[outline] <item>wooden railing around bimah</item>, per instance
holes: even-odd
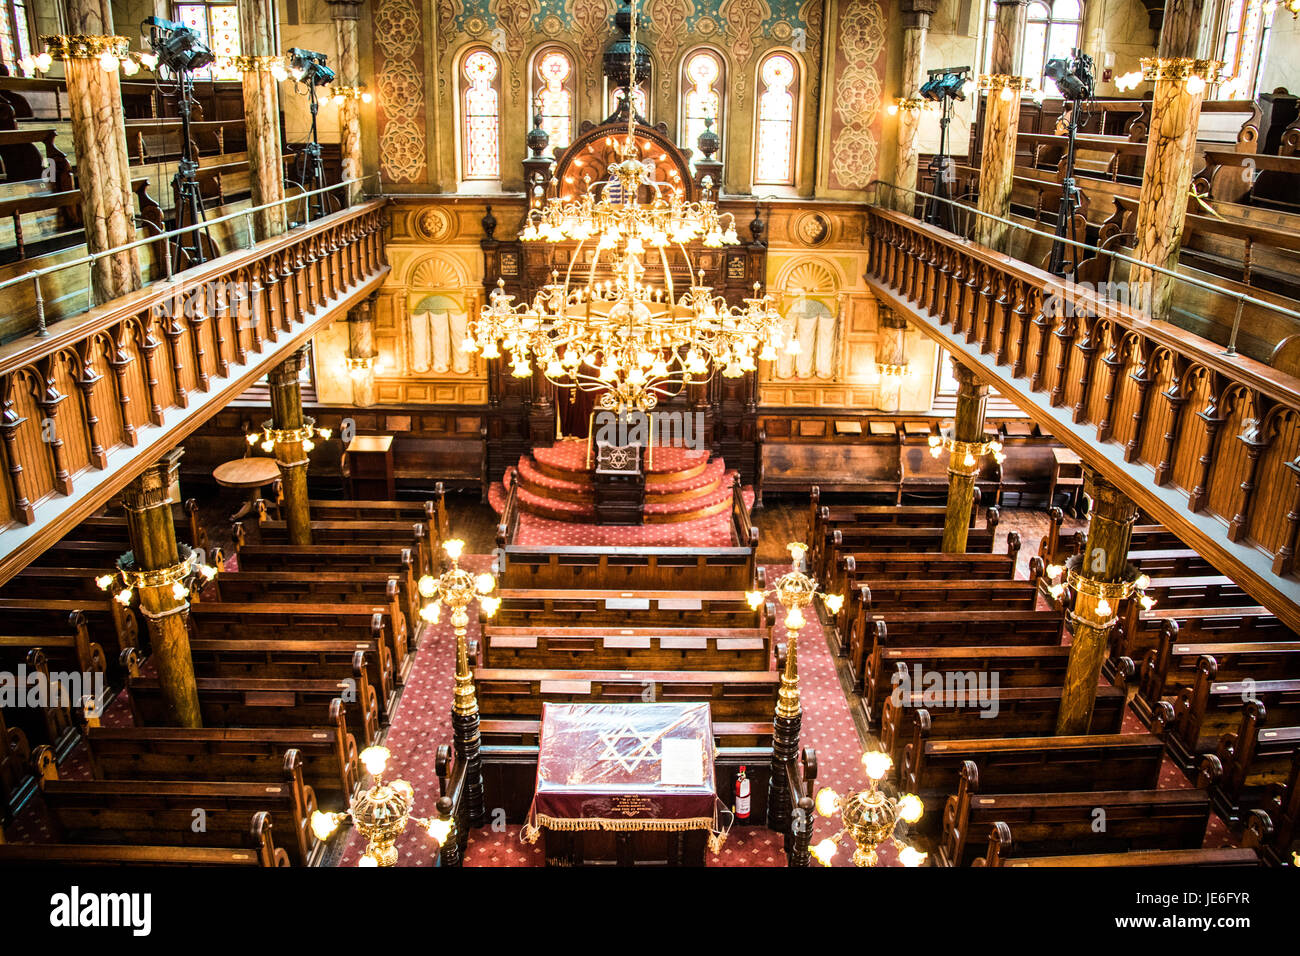
[[[305,344],[317,329],[378,288],[388,270],[384,254],[385,200],[372,200],[218,259],[53,325],[45,338],[30,334],[0,349],[0,583],[102,505],[160,453],[172,447],[291,352]]]
[[[1300,584],[1294,576],[1297,532],[1300,528],[1300,380],[1240,355],[1229,355],[1209,341],[1108,300],[1040,270],[891,210],[873,205],[868,216],[869,285],[883,303],[906,315],[1072,450],[1294,628],[1300,625]]]

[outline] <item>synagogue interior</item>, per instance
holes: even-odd
[[[1162,868],[1264,872],[1300,862],[1300,0],[0,0],[0,871],[205,872],[235,867]]]

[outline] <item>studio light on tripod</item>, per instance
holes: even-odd
[[[298,48],[291,48],[287,54],[290,66],[290,75],[296,81],[312,87],[321,87],[331,85],[336,77],[336,71],[327,65],[327,54]]]
[[[962,70],[936,72],[922,85],[919,91],[921,97],[932,102],[941,103],[948,99],[963,101],[966,99],[966,90],[967,70]]]
[[[196,30],[183,24],[152,15],[143,21],[142,27],[148,30],[148,37],[153,54],[157,59],[157,64],[176,74],[199,71],[214,63],[216,58]]]
[[[1060,92],[1063,99],[1077,101],[1093,99],[1095,80],[1092,58],[1087,54],[1077,50],[1070,58],[1053,58],[1046,63],[1043,76],[1054,83]]]

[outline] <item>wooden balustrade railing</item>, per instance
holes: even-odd
[[[1300,627],[1300,584],[1294,575],[1300,515],[1300,380],[1240,355],[1230,356],[1213,343],[1033,267],[893,211],[873,206],[868,216],[869,284],[884,303],[915,319],[920,328],[968,364],[1093,467],[1097,468],[1157,520],[1165,523],[1292,627]]]
[[[384,253],[385,200],[365,202],[239,252],[232,253],[52,326],[48,337],[28,336],[0,348],[0,581],[5,580],[108,499],[165,450],[173,446],[307,340],[319,327],[377,289],[388,270]]]

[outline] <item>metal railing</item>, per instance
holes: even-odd
[[[302,191],[272,202],[229,213],[188,226],[158,233],[102,251],[89,253],[75,259],[31,270],[0,282],[0,291],[30,282],[34,287],[37,321],[35,336],[40,338],[48,335],[41,279],[52,274],[84,266],[90,269],[97,261],[161,241],[166,242],[184,235],[213,226],[243,219],[247,226],[246,244],[241,248],[250,249],[256,244],[254,218],[259,213],[293,203],[305,202],[313,196],[340,190],[375,179],[380,187],[378,195],[382,196],[382,180],[377,172],[365,176],[346,180],[311,191]],[[165,253],[162,258],[165,264],[165,277],[162,281],[173,281],[175,274],[171,255]],[[87,311],[95,305],[92,281],[87,283]],[[308,217],[302,222],[286,229],[286,233],[310,225],[311,221]]]
[[[1224,355],[1236,355],[1243,308],[1246,304],[1266,310],[1295,321],[1300,332],[1300,312],[1266,300],[1126,255],[1084,242],[1057,236],[1013,220],[980,210],[976,207],[951,198],[877,179],[868,184],[868,190],[884,188],[891,190],[893,194],[906,193],[942,203],[1027,234],[1055,241],[1098,255],[1106,255],[1118,261],[1123,262],[1230,299],[1237,303],[1232,328]],[[1107,289],[1090,289],[1108,302],[1114,302]],[[952,233],[962,239],[972,241],[968,236]],[[876,205],[886,205],[876,197]]]

